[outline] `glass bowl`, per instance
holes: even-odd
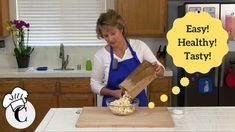
[[[128,106],[117,105],[113,105],[110,103],[116,100],[118,100],[118,98],[113,97],[109,97],[111,98],[106,99],[106,102],[107,106],[113,114],[118,115],[125,116],[123,115],[128,115],[132,114],[139,105],[139,99],[137,98],[131,100],[131,104]]]

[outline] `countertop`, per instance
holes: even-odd
[[[86,71],[85,69],[79,70],[67,70],[65,71],[61,70],[57,70],[49,69],[46,71],[40,71],[34,70],[37,68],[31,67],[27,68],[18,68],[4,69],[0,69],[0,78],[52,78],[75,77],[90,77],[91,73],[91,71]],[[165,73],[164,71],[164,76],[173,76],[173,72],[168,68],[167,67]]]
[[[184,107],[178,108],[168,107],[168,109],[171,113],[175,124],[175,128],[76,128],[75,125],[76,122],[79,117],[79,114],[75,112],[83,110],[80,108],[51,108],[42,121],[35,131],[38,132],[46,132],[53,131],[60,132],[71,131],[69,132],[76,131],[93,131],[97,132],[98,131],[102,132],[107,131],[134,131],[132,132],[141,131],[145,132],[148,131],[167,131],[180,132],[184,131],[191,132],[207,132],[211,131],[216,132],[222,132],[227,131],[235,132],[235,107]],[[173,111],[175,110],[179,110],[183,112],[183,114],[174,114]]]

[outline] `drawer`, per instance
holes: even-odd
[[[5,94],[10,92],[17,86],[22,87],[23,86],[23,82],[19,79],[0,79],[0,93],[1,93]]]
[[[59,107],[77,107],[75,108],[87,106],[92,106],[96,105],[94,103],[94,95],[92,94],[64,94],[60,96],[59,99]]]
[[[71,78],[69,79],[61,79],[60,81],[60,85],[61,93],[93,93],[91,92],[90,83],[90,78],[77,78],[71,79]]]
[[[51,79],[41,78],[39,79],[26,79],[22,80],[24,81],[24,89],[28,90],[27,91],[27,92],[32,93],[54,93],[56,92],[56,88],[58,84],[57,85],[58,81],[55,79]]]

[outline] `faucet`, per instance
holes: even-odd
[[[62,70],[66,70],[67,64],[68,66],[69,61],[68,58],[69,60],[69,55],[66,56],[66,60],[65,58],[64,51],[64,46],[62,42],[60,45],[60,49],[59,58],[63,59],[62,60],[62,64],[61,68]]]

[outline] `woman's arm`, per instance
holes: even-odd
[[[104,87],[105,87],[105,85],[103,81],[103,80],[105,73],[105,69],[104,62],[103,62],[99,53],[96,53],[94,57],[93,62],[91,77],[90,81],[91,89],[94,93],[99,94],[100,94],[101,89]]]
[[[100,59],[103,57],[101,57],[103,53],[101,52],[97,52],[94,57],[93,62],[93,67],[91,75],[90,83],[92,91],[97,94],[111,96],[117,97],[121,97],[121,90],[111,90],[107,88],[105,82],[104,84],[105,68],[105,63],[103,59]]]
[[[119,98],[123,95],[121,95],[122,93],[122,91],[120,90],[111,90],[105,87],[103,87],[100,92],[102,96],[103,95],[112,96]]]

